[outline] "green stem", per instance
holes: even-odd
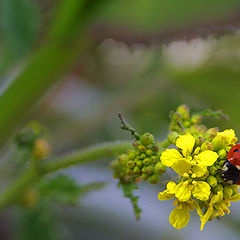
[[[107,143],[101,144],[81,150],[73,152],[61,157],[54,160],[49,159],[47,163],[40,164],[38,169],[33,167],[28,169],[14,182],[12,186],[7,189],[2,195],[0,199],[0,211],[11,204],[12,204],[20,198],[24,192],[26,188],[31,186],[39,180],[41,179],[41,177],[47,174],[58,170],[64,168],[74,165],[78,164],[82,164],[94,161],[105,158],[115,157],[124,152],[133,146],[129,142],[123,141],[117,141],[112,143]]]

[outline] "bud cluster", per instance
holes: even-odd
[[[136,140],[133,144],[133,149],[128,150],[128,153],[120,155],[118,159],[112,163],[111,167],[113,168],[114,172],[114,177],[119,179],[123,182],[140,182],[141,180],[145,181],[148,180],[152,184],[158,183],[159,177],[166,169],[162,164],[159,157],[159,148],[158,148],[153,135],[149,133],[146,133],[141,136],[139,140]]]

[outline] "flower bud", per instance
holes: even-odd
[[[204,143],[205,139],[203,137],[199,136],[196,138],[196,146],[200,146]]]
[[[142,161],[136,161],[136,165],[140,167],[144,164],[143,163]]]
[[[146,150],[146,149],[144,145],[140,145],[139,144],[138,149],[140,152],[145,152]]]
[[[157,157],[156,156],[152,156],[151,161],[153,164],[157,163]]]
[[[214,147],[212,143],[205,141],[207,142],[203,142],[202,146],[201,144],[201,149],[202,151],[207,150],[214,150]]]
[[[215,175],[217,168],[215,166],[211,166],[209,167],[208,168],[209,174],[211,175]]]
[[[190,120],[191,123],[193,124],[197,124],[201,123],[202,119],[202,116],[195,114],[193,115],[192,116]]]
[[[133,172],[135,173],[139,173],[140,171],[140,169],[137,165],[135,168],[134,166]]]
[[[128,161],[127,163],[127,167],[132,168],[136,167],[135,166],[135,163],[132,161]]]
[[[154,171],[155,173],[160,175],[161,174],[166,171],[166,167],[160,162],[156,163],[156,164],[154,168]]]
[[[149,183],[153,184],[157,184],[159,179],[158,180],[158,176],[154,174],[152,175],[148,178]]]
[[[150,158],[145,158],[143,161],[144,166],[145,165],[149,165],[151,162]]]
[[[223,189],[223,194],[225,199],[226,197],[226,199],[231,197],[233,194],[233,188],[229,185],[225,185]]]
[[[182,116],[182,117],[184,120],[188,120],[189,118],[189,109],[187,105],[183,104],[184,105],[180,105],[177,109],[176,112],[180,113]]]
[[[49,154],[50,150],[50,145],[43,139],[37,139],[35,142],[33,151],[33,155],[34,159],[39,160],[46,157]]]
[[[146,169],[146,173],[149,175],[151,175],[153,173],[154,169],[154,167],[152,166],[148,166]]]
[[[155,140],[153,135],[149,133],[144,133],[146,134],[143,134],[140,138],[141,143],[146,146],[154,143],[154,139]]]
[[[167,137],[168,137],[168,141],[173,144],[175,144],[177,137],[178,139],[179,134],[177,132],[173,131],[169,133]]]
[[[227,153],[225,149],[222,149],[218,151],[219,159],[226,159],[227,155]]]
[[[129,159],[128,155],[126,154],[121,154],[118,159],[121,164],[125,164]]]
[[[211,187],[213,187],[217,186],[218,180],[217,182],[217,178],[211,175],[209,175],[206,179],[206,180]]]
[[[146,151],[146,155],[151,156],[153,152],[152,151],[151,149],[147,149]]]
[[[233,191],[233,193],[234,195],[239,193],[238,186],[239,185],[232,185]]]
[[[213,139],[217,134],[217,133],[219,130],[216,126],[215,128],[211,128],[207,130],[206,134],[206,138],[208,141],[212,141]]]
[[[140,159],[145,159],[146,158],[146,154],[142,153],[140,156]]]
[[[148,175],[144,173],[141,175],[143,181],[146,181],[148,179]]]
[[[223,191],[223,186],[222,185],[218,183],[214,188],[213,188],[216,193],[220,191]]]

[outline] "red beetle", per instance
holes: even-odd
[[[224,164],[222,170],[221,175],[224,181],[225,181],[230,184],[236,184],[240,185],[240,143],[237,144],[231,148],[227,156],[227,159]]]

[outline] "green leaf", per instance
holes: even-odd
[[[91,191],[97,190],[103,187],[103,185],[105,184],[96,182],[97,183],[92,183],[84,185],[80,185],[76,183],[73,179],[68,176],[64,175],[59,175],[54,178],[49,179],[49,178],[43,179],[38,188],[39,191],[42,198],[45,198],[53,200],[61,204],[75,204],[78,202],[79,198],[84,196],[87,193]]]
[[[124,183],[120,182],[118,186],[121,187],[124,194],[124,197],[129,198],[132,204],[132,205],[136,219],[137,220],[139,220],[141,215],[142,210],[138,205],[138,201],[139,197],[133,195],[133,191],[136,190],[138,190],[137,184],[135,183]]]

